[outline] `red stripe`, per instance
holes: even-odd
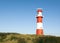
[[[43,29],[37,29],[36,31],[36,35],[43,35]]]
[[[42,16],[38,16],[37,19],[37,23],[40,22],[42,23]]]

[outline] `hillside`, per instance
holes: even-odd
[[[34,35],[27,34],[23,35],[25,34],[13,33],[0,33],[0,43],[60,43],[60,37],[52,36],[39,36],[32,34]]]

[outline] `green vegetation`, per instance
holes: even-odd
[[[0,33],[0,43],[60,43],[60,37],[52,36],[40,36],[27,34],[23,34],[13,33]]]

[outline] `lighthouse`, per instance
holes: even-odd
[[[37,18],[36,16],[37,20],[36,31],[36,35],[43,35],[43,24],[42,20],[43,18],[42,13],[42,9],[37,9]]]

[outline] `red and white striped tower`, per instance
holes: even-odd
[[[36,35],[43,35],[43,28],[42,17],[43,19],[42,13],[42,9],[38,9],[37,12],[37,18],[36,16],[37,20],[37,24]]]

